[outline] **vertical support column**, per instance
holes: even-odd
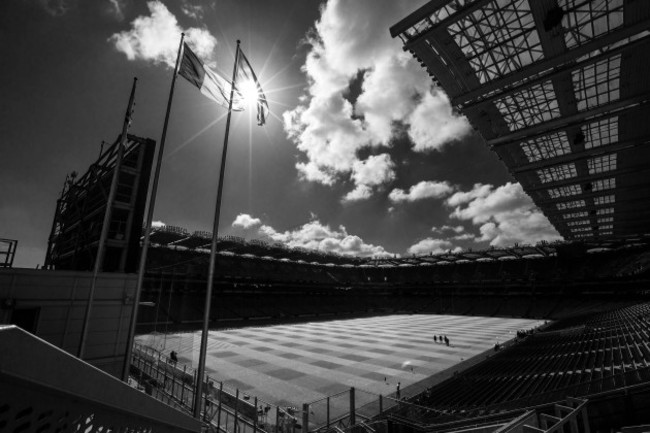
[[[180,399],[183,405],[184,403],[185,384],[184,379],[181,383],[181,395]],[[186,376],[186,365],[184,365],[183,374],[183,380]]]
[[[176,366],[174,366],[170,368],[172,368],[174,369],[172,375],[171,389],[171,393],[172,397],[175,397],[175,392],[177,377],[176,370]]]
[[[379,398],[379,414],[382,414],[383,412],[383,397],[380,393]]]
[[[591,433],[590,430],[589,418],[588,417],[587,409],[586,404],[582,409],[581,413],[584,430],[584,433]]]
[[[327,428],[329,431],[330,425],[330,397],[328,396],[326,400],[326,422]]]
[[[234,424],[233,431],[234,433],[238,433],[238,419],[239,399],[239,389],[236,389],[236,394],[234,416]]]
[[[570,427],[571,433],[579,433],[578,423],[577,420],[577,415],[578,414],[572,413],[567,416],[570,416]]]
[[[66,315],[63,336],[61,346],[62,349],[67,350],[67,337],[70,331],[70,324],[73,310],[75,306],[75,300],[78,283],[78,278],[74,278],[73,285],[71,291],[69,306]],[[15,274],[12,278],[12,285],[15,278]],[[7,320],[2,323],[8,323],[8,316]],[[2,315],[0,313],[0,319],[2,319]]]
[[[198,395],[197,390],[195,385],[194,388],[190,388],[190,389],[192,393],[192,398],[191,400],[193,409],[194,407],[195,409],[198,405],[197,398],[198,400]],[[197,372],[198,371],[194,370],[193,375],[193,384],[197,384]]]
[[[304,402],[302,409],[302,422],[303,426],[302,431],[304,433],[308,433],[309,429],[309,404],[305,403]]]
[[[275,426],[274,433],[278,433],[279,427],[280,414],[280,410],[279,406],[276,406],[276,421]]]
[[[355,410],[356,412],[355,405],[355,388],[351,386],[350,391],[350,426],[354,426],[356,423],[356,415]]]
[[[221,422],[222,401],[223,383],[223,382],[220,382],[219,393],[219,402],[218,406],[217,423],[217,431],[219,431]]]
[[[255,412],[255,416],[253,422],[253,433],[257,433],[257,428],[258,418],[259,416],[257,404],[258,404],[258,399],[256,396],[254,399]]]

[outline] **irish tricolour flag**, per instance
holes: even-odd
[[[179,69],[179,74],[197,87],[206,96],[224,107],[228,108],[230,94],[231,84],[217,73],[205,65],[189,47],[184,43],[182,60]],[[233,110],[241,111],[245,107],[233,104]]]

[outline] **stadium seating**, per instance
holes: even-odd
[[[421,422],[431,422],[440,414],[467,413],[487,413],[494,410],[510,409],[555,401],[567,395],[586,396],[643,382],[650,380],[650,304],[645,303],[627,307],[608,312],[587,315],[577,319],[561,321],[545,330],[527,335],[510,348],[496,353],[487,360],[413,398],[412,402],[436,410],[413,414],[413,407],[403,409],[410,412],[401,414],[410,418],[427,415]]]

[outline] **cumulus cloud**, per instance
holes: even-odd
[[[258,233],[272,241],[282,243],[291,248],[302,248],[329,253],[334,253],[351,256],[362,257],[386,257],[395,255],[388,252],[381,246],[368,243],[358,236],[349,234],[344,226],[333,228],[315,219],[295,229],[282,232],[269,225],[263,224],[259,226]],[[256,217],[252,220],[259,221]]]
[[[109,42],[113,43],[117,50],[124,53],[129,60],[143,60],[165,65],[170,68],[174,68],[178,49],[180,34],[184,32],[186,36],[186,40],[196,54],[209,64],[213,64],[213,53],[217,43],[216,39],[207,29],[194,27],[186,29],[180,27],[176,18],[161,1],[155,0],[147,3],[151,15],[137,17],[131,24],[131,29],[114,34],[109,38]]]
[[[449,251],[456,252],[461,251],[461,247],[455,247],[449,240],[443,239],[437,239],[429,237],[422,240],[411,246],[407,250],[409,254],[417,255],[432,254],[440,254]]]
[[[454,115],[444,94],[433,90],[431,79],[411,57],[401,49],[400,41],[391,39],[387,30],[399,16],[405,16],[414,9],[413,3],[405,0],[360,0],[354,1],[330,0],[321,8],[321,15],[307,39],[310,46],[303,68],[309,83],[307,91],[296,108],[283,114],[287,136],[294,141],[306,160],[298,162],[296,166],[302,179],[330,185],[339,180],[351,179],[357,187],[345,198],[364,198],[374,190],[369,183],[362,183],[354,164],[359,162],[359,150],[365,147],[388,147],[397,132],[396,124],[402,124],[414,141],[414,149],[421,151],[440,148],[448,141],[457,139],[469,130],[467,121]],[[355,101],[350,100],[351,86],[360,76],[362,80],[361,90]],[[389,182],[393,178],[386,176],[382,181]]]
[[[407,201],[412,202],[428,198],[442,198],[448,195],[454,191],[454,187],[446,181],[442,182],[434,181],[421,181],[418,184],[411,186],[408,193],[401,189],[395,189],[389,193],[389,199],[394,203]]]
[[[232,224],[233,227],[238,227],[248,229],[252,227],[261,225],[261,220],[258,218],[254,218],[247,214],[239,214],[235,219]]]
[[[449,217],[470,222],[479,227],[481,236],[476,238],[477,242],[488,242],[494,246],[507,246],[516,243],[535,243],[542,240],[552,241],[562,239],[547,219],[524,192],[520,184],[516,183],[509,183],[496,188],[491,185],[475,184],[471,191],[453,194],[445,203],[454,209]]]
[[[475,184],[470,191],[459,191],[455,193],[450,197],[446,200],[446,204],[452,207],[460,206],[460,205],[468,203],[477,198],[482,198],[488,196],[492,190],[493,186],[488,184]]]
[[[421,102],[409,116],[408,121],[411,126],[408,130],[408,135],[413,142],[415,151],[440,150],[446,145],[458,140],[464,136],[468,130],[468,120],[464,117],[457,117],[453,115],[451,106],[449,100],[445,94],[439,91],[425,94]]]
[[[347,202],[359,201],[370,198],[372,195],[372,190],[369,186],[365,185],[357,185],[354,189],[345,195],[342,201]]]
[[[373,188],[391,181],[395,178],[394,165],[389,154],[384,154],[369,156],[366,160],[353,162],[352,173],[351,177],[356,184],[356,188],[344,197],[344,201],[354,201],[369,198],[372,194]]]

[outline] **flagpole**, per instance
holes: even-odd
[[[112,215],[112,208],[115,200],[119,179],[124,149],[127,140],[127,136],[133,110],[135,93],[137,81],[137,77],[134,77],[132,88],[120,138],[118,145],[114,171],[107,200],[100,237],[98,243],[88,297],[81,334],[80,343],[78,350],[78,358],[82,359],[85,353],[85,349],[92,309],[92,305],[94,301],[98,273],[102,270]]]
[[[223,185],[231,116],[240,47],[240,40],[237,40],[237,46],[233,71],[230,96],[221,161],[213,226],[212,238],[206,291],[205,306],[202,330],[197,381],[195,388],[194,405],[194,415],[198,420],[200,417],[204,377],[209,326],[210,311],[213,285],[215,272],[218,234]]]
[[[185,33],[181,33],[181,39],[179,45],[176,63],[170,89],[162,134],[158,151],[156,165],[151,187],[149,192],[147,216],[144,237],[141,252],[136,286],[133,304],[133,308],[127,341],[127,345],[122,375],[124,381],[128,381],[131,363],[134,336],[136,328],[138,311],[144,278],[146,271],[146,261],[150,239],[151,229],[160,174],[168,124],[171,109],[176,78],[177,77]]]

